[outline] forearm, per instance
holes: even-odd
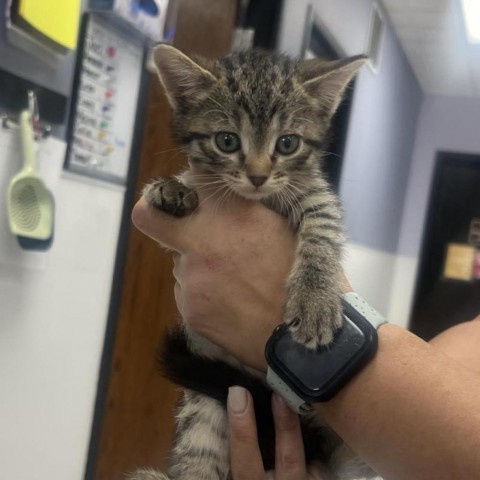
[[[480,315],[474,320],[456,325],[443,332],[431,340],[430,344],[440,350],[451,358],[468,368],[480,374]]]
[[[375,359],[330,401],[316,406],[327,422],[345,441],[381,475],[387,480],[452,480],[480,478],[480,456],[475,454],[480,446],[480,410],[477,405],[480,394],[480,375],[453,361],[438,349],[422,341],[408,332],[392,325],[384,325],[379,330],[379,348]]]

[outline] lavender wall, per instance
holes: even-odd
[[[480,99],[427,95],[424,100],[419,120],[416,140],[413,153],[411,173],[407,193],[398,252],[404,256],[417,257],[420,253],[421,244],[432,179],[434,170],[435,155],[438,150],[480,154]]]
[[[350,240],[358,244],[387,252],[395,253],[397,248],[418,117],[423,95],[410,67],[391,29],[387,27],[385,31],[378,73],[374,74],[368,68],[364,68],[357,80],[355,96],[341,182],[341,193],[345,208],[347,230]]]
[[[341,194],[345,208],[347,231],[351,243],[390,253],[396,253],[414,141],[416,125],[422,98],[421,90],[390,26],[386,27],[383,39],[378,73],[373,73],[368,67],[364,67],[358,77],[344,159],[341,186]],[[325,34],[346,56],[365,52],[372,6],[372,0],[313,0],[285,0],[279,38],[279,49],[298,56],[300,52],[304,31],[308,4],[311,4]]]

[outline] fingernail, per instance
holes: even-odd
[[[246,410],[248,401],[247,396],[247,391],[243,387],[237,386],[229,387],[227,403],[228,403],[228,407],[231,412],[237,415],[243,414]]]

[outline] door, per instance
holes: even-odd
[[[441,152],[437,155],[436,168],[432,188],[423,246],[412,319],[410,327],[415,334],[427,340],[453,325],[472,319],[480,314],[480,156]]]
[[[138,466],[148,466],[164,468],[173,432],[173,412],[176,396],[175,388],[163,379],[155,363],[155,349],[166,327],[179,320],[173,297],[172,263],[170,255],[165,253],[151,240],[129,226],[126,244],[122,278],[114,280],[120,283],[117,308],[112,308],[115,314],[108,327],[86,476],[86,480],[119,480],[124,478],[124,474]],[[220,56],[229,50],[234,26],[237,0],[178,0],[179,5],[177,25],[174,45],[187,53],[195,53],[208,57]],[[150,77],[142,144],[134,190],[140,193],[143,185],[155,177],[172,175],[185,165],[185,160],[172,141],[170,134],[170,110],[156,77]],[[131,211],[136,195],[126,207]]]

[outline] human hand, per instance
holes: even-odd
[[[305,456],[299,418],[278,395],[272,394],[272,409],[275,427],[275,471],[265,472],[258,443],[253,402],[249,392],[241,387],[230,387],[227,405],[230,433],[231,468],[233,480],[321,480],[326,478],[319,467],[306,467]]]
[[[243,362],[258,369],[266,369],[263,352],[266,341],[277,324],[281,322],[285,299],[285,280],[292,262],[295,245],[295,239],[285,220],[259,203],[238,198],[231,198],[229,202],[219,205],[215,198],[202,198],[200,193],[200,206],[194,214],[184,218],[175,218],[149,207],[143,197],[135,206],[132,215],[133,222],[140,230],[162,245],[176,251],[174,274],[176,279],[175,294],[178,308],[183,318],[194,331],[223,347]]]
[[[175,259],[174,275],[176,279],[175,296],[178,308],[183,318],[192,329],[228,351],[242,362],[259,370],[266,370],[264,347],[272,331],[282,320],[286,294],[286,279],[292,265],[296,240],[285,219],[256,202],[234,197],[220,203],[216,197],[205,198],[200,190],[199,195],[200,206],[194,214],[184,218],[175,218],[149,207],[143,197],[135,206],[132,215],[133,222],[141,231],[159,243],[177,252]],[[343,289],[348,292],[348,282]]]

